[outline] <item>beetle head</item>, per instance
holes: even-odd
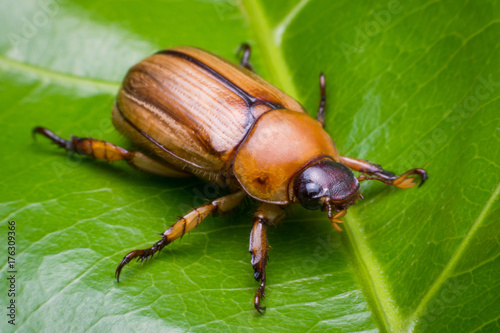
[[[296,177],[293,184],[294,194],[303,207],[312,210],[321,208],[324,210],[331,210],[332,208],[336,210],[343,210],[355,203],[358,197],[359,183],[350,169],[341,163],[335,162],[329,159],[323,159],[318,162],[309,166]]]

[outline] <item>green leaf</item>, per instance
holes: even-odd
[[[9,221],[15,221],[15,288],[16,326],[9,325],[4,307],[0,331],[214,331],[248,331],[254,328],[270,331],[338,331],[491,332],[500,330],[500,202],[499,114],[500,100],[500,5],[495,1],[397,1],[245,0],[131,1],[123,2],[28,0],[8,3],[0,15],[0,89],[2,137],[0,210],[3,248],[7,247]],[[114,279],[115,266],[128,251],[149,246],[180,214],[214,196],[213,189],[198,180],[164,179],[131,170],[125,163],[108,164],[66,154],[42,138],[34,142],[29,133],[34,126],[44,125],[62,136],[90,136],[130,148],[130,144],[112,128],[110,117],[114,96],[127,69],[156,50],[177,45],[196,45],[236,62],[236,49],[244,40],[253,44],[252,62],[258,73],[297,99],[314,115],[319,101],[318,73],[326,73],[328,98],[327,127],[342,155],[373,161],[399,173],[414,167],[425,167],[431,177],[423,187],[403,190],[366,182],[362,188],[365,199],[350,209],[341,234],[332,229],[324,213],[291,208],[284,223],[268,230],[271,247],[267,276],[266,315],[258,315],[251,304],[256,288],[247,245],[255,202],[249,201],[240,209],[223,217],[211,217],[183,239],[172,244],[146,265],[131,263],[124,270],[119,285]],[[4,306],[10,301],[7,256],[4,251],[0,292]]]

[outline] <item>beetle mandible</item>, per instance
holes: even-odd
[[[118,281],[123,267],[136,257],[140,260],[148,259],[167,245],[196,227],[204,218],[213,213],[223,213],[235,208],[247,195],[261,202],[253,218],[249,250],[255,278],[260,284],[254,299],[254,307],[262,313],[261,300],[264,296],[268,255],[267,227],[275,224],[284,217],[284,207],[298,202],[307,209],[325,211],[334,228],[341,231],[338,225],[350,206],[360,197],[359,181],[376,180],[401,188],[409,188],[417,185],[417,178],[421,178],[421,186],[428,177],[424,169],[412,169],[400,175],[385,170],[379,165],[340,155],[333,141],[324,129],[325,123],[326,87],[325,76],[320,74],[320,104],[316,119],[309,116],[301,104],[255,74],[249,62],[251,50],[249,44],[242,44],[243,58],[238,66],[201,49],[190,47],[179,47],[161,51],[141,61],[129,70],[122,84],[112,111],[112,123],[120,132],[147,152],[130,151],[107,142],[88,138],[73,137],[69,140],[62,139],[46,128],[36,127],[32,132],[41,134],[68,151],[108,161],[124,160],[137,169],[166,177],[179,177],[196,176],[206,181],[214,181],[227,185],[232,194],[221,197],[186,214],[161,235],[161,239],[149,248],[131,251],[118,265],[115,275]],[[351,169],[361,173],[356,178]]]

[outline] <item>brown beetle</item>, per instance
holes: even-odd
[[[261,306],[266,279],[265,267],[269,256],[266,228],[284,217],[284,207],[297,202],[308,209],[321,209],[327,213],[334,228],[341,231],[337,224],[359,197],[359,181],[376,180],[402,188],[410,188],[417,184],[416,178],[421,177],[421,186],[428,177],[424,169],[412,169],[398,176],[366,161],[340,156],[331,138],[324,129],[325,105],[325,76],[320,74],[321,101],[316,119],[311,118],[299,103],[252,72],[249,62],[250,48],[246,43],[240,67],[198,48],[180,47],[161,51],[145,59],[130,69],[123,82],[113,109],[112,118],[114,126],[133,142],[145,149],[149,155],[136,151],[128,151],[105,141],[75,137],[66,141],[45,128],[37,127],[33,133],[41,133],[66,150],[108,161],[124,160],[137,169],[168,177],[182,177],[194,175],[206,181],[214,181],[228,186],[232,193],[217,199],[186,214],[162,234],[162,238],[150,248],[133,251],[126,255],[116,269],[117,281],[123,267],[133,259],[148,259],[165,246],[193,229],[209,214],[227,212],[239,204],[248,195],[262,203],[254,215],[250,238],[251,262],[255,271],[254,278],[261,283],[254,300],[254,306],[260,312],[266,308]],[[356,178],[351,169],[362,173]]]

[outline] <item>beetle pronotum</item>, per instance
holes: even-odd
[[[350,206],[360,197],[359,181],[376,180],[402,188],[410,188],[417,184],[416,178],[421,177],[421,186],[428,177],[424,169],[412,169],[398,176],[376,164],[340,155],[333,141],[323,128],[325,124],[325,76],[320,74],[320,104],[316,119],[312,118],[299,103],[255,74],[249,64],[250,46],[243,44],[244,54],[239,67],[206,51],[190,47],[179,47],[161,51],[143,60],[129,70],[118,93],[112,114],[113,125],[124,135],[147,152],[130,151],[107,142],[88,138],[73,137],[69,140],[62,139],[46,128],[36,127],[33,131],[44,135],[66,150],[108,161],[124,160],[137,169],[168,177],[184,177],[194,175],[206,181],[216,181],[229,187],[231,194],[219,198],[186,214],[161,235],[161,239],[150,248],[135,250],[126,255],[115,270],[118,281],[123,267],[135,258],[143,260],[151,257],[165,246],[190,231],[210,214],[227,212],[237,206],[247,195],[261,202],[254,216],[249,248],[255,278],[260,284],[254,299],[254,306],[260,312],[266,309],[260,305],[265,291],[268,250],[266,228],[284,217],[284,207],[298,202],[307,209],[320,209],[326,212],[334,228],[341,231],[338,225]],[[356,178],[351,169],[361,173]]]

